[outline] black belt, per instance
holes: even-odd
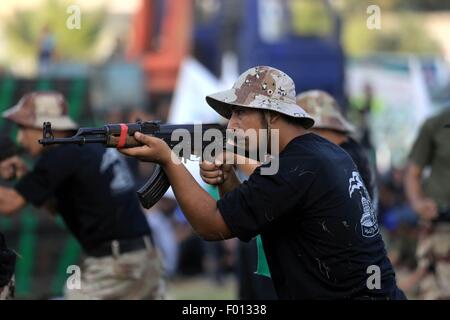
[[[107,242],[87,251],[88,256],[98,257],[111,256],[144,249],[146,248],[149,249],[153,247],[152,241],[150,235],[146,235],[138,238],[123,239],[119,239]]]

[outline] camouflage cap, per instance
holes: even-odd
[[[63,95],[57,92],[31,92],[22,97],[16,105],[2,113],[2,116],[7,119],[19,125],[35,128],[42,128],[44,122],[51,122],[53,130],[70,130],[77,129],[78,125],[69,117],[67,105]]]
[[[232,110],[231,106],[236,106],[275,111],[288,116],[301,119],[305,128],[311,128],[315,121],[300,107],[296,104],[295,97],[295,85],[292,79],[280,70],[266,66],[258,66],[252,68],[241,74],[233,86],[232,89],[206,96],[207,103],[217,112],[227,119],[231,118]]]
[[[354,126],[347,121],[342,114],[339,106],[334,98],[326,92],[319,90],[310,90],[302,93],[297,96],[297,104],[301,105],[315,120],[314,128],[335,130],[341,132],[348,134],[354,132],[355,130]]]

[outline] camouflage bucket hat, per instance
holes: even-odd
[[[2,116],[7,119],[19,125],[35,128],[42,128],[44,122],[51,122],[53,130],[73,130],[78,128],[78,125],[69,117],[67,104],[62,94],[55,92],[33,92],[25,95],[20,100],[15,106],[3,112]]]
[[[232,106],[237,106],[258,109],[275,111],[288,116],[301,119],[305,128],[311,128],[315,121],[300,107],[296,104],[295,97],[295,86],[293,81],[288,75],[277,69],[266,66],[260,66],[249,69],[239,76],[232,89],[206,96],[207,103],[217,112],[225,118],[230,119],[232,112]]]
[[[334,98],[326,92],[319,90],[312,90],[301,93],[297,97],[297,103],[303,107],[315,120],[314,128],[335,130],[341,132],[348,134],[353,133],[355,130],[354,126],[347,121],[342,114],[339,106]]]

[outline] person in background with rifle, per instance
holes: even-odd
[[[87,257],[81,270],[81,288],[65,288],[66,299],[159,299],[164,297],[164,283],[162,279],[162,267],[159,255],[152,243],[152,234],[135,193],[134,182],[124,159],[115,149],[107,149],[98,143],[81,148],[76,145],[62,145],[45,148],[37,142],[42,136],[42,124],[46,121],[52,122],[56,137],[71,136],[78,126],[68,115],[68,110],[64,97],[57,92],[33,92],[24,96],[17,105],[3,113],[3,117],[19,125],[18,141],[29,154],[37,160],[32,170],[28,171],[22,160],[16,156],[8,158],[0,163],[0,174],[3,179],[19,179],[13,188],[0,187],[0,213],[7,216],[18,212],[29,203],[39,208],[43,207],[54,213],[59,213],[70,231],[80,243]]]
[[[419,238],[416,252],[418,261],[418,266],[416,272],[402,283],[404,290],[410,290],[419,282],[419,298],[424,299],[450,299],[450,128],[445,127],[450,120],[450,109],[448,106],[445,110],[425,121],[411,150],[405,178],[405,186],[407,197],[413,209],[418,215],[421,220],[422,228]],[[432,170],[426,174],[426,169]]]

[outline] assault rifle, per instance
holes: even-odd
[[[172,150],[181,141],[172,139],[175,130],[184,129],[184,132],[189,132],[190,142],[190,147],[189,154],[179,154],[184,158],[190,158],[191,154],[203,158],[203,152],[207,146],[213,143],[220,143],[221,149],[225,149],[226,143],[226,130],[222,125],[216,124],[205,124],[199,125],[189,124],[181,125],[161,124],[157,121],[148,121],[144,122],[138,121],[136,123],[120,124],[107,124],[102,127],[80,128],[74,136],[62,138],[54,137],[51,126],[49,122],[44,123],[43,130],[43,138],[38,141],[44,146],[56,144],[75,144],[82,145],[90,143],[100,143],[112,148],[124,148],[140,146],[142,144],[134,139],[134,132],[139,132],[159,138],[165,141]],[[157,164],[154,171],[149,179],[137,192],[140,201],[144,208],[151,208],[165,193],[170,186],[168,179],[161,167]],[[223,141],[206,141],[203,139],[205,132],[209,129],[213,129],[220,130]],[[199,136],[201,140],[199,144]]]

